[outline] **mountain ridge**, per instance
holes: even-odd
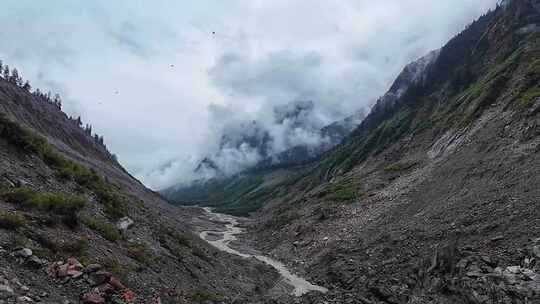
[[[540,32],[534,29],[540,22],[539,1],[515,0],[484,15],[447,43],[441,50],[437,59],[428,69],[424,83],[409,88],[395,104],[378,103],[358,128],[340,145],[325,154],[320,161],[302,170],[296,178],[270,191],[254,216],[260,220],[251,227],[250,241],[301,271],[339,291],[322,298],[339,303],[359,299],[364,303],[534,303],[540,300],[539,266],[536,260],[540,233],[538,222],[540,162],[540,99],[539,80]]]
[[[263,205],[256,203],[247,203],[247,199],[253,199],[254,190],[264,183],[274,185],[279,184],[285,181],[283,170],[288,171],[288,175],[293,175],[301,168],[317,161],[354,132],[356,127],[361,124],[366,114],[357,114],[326,126],[321,129],[322,136],[333,138],[331,146],[320,146],[312,156],[300,146],[281,153],[269,159],[260,161],[252,167],[231,176],[219,175],[215,178],[195,180],[187,185],[177,185],[161,190],[160,193],[169,201],[176,204],[199,205],[207,205],[215,207],[217,211],[226,212],[242,215],[255,211]],[[406,91],[410,86],[423,81],[424,74],[429,65],[438,58],[439,51],[435,50],[406,65],[396,78],[386,93],[379,98],[375,107],[394,107],[395,103]],[[207,163],[209,167],[215,166],[211,159],[205,159],[202,163]],[[287,153],[291,153],[294,155],[287,158]]]

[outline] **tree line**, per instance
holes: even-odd
[[[0,77],[6,81],[15,85],[33,95],[35,100],[46,102],[53,104],[61,111],[62,109],[62,100],[60,94],[57,93],[53,95],[49,90],[47,93],[42,92],[38,87],[34,91],[28,80],[24,80],[17,68],[10,69],[9,65],[5,65],[1,59],[0,61]],[[75,123],[79,128],[83,129],[84,133],[93,139],[95,143],[103,147],[108,151],[104,142],[104,137],[97,134],[92,134],[92,124],[83,124],[81,117],[74,118],[70,116],[69,119]],[[109,153],[113,159],[116,159],[115,155]]]

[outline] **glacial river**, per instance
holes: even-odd
[[[215,247],[223,251],[246,258],[255,258],[273,267],[281,274],[282,278],[286,283],[294,288],[292,294],[296,296],[300,296],[311,291],[318,291],[324,293],[328,291],[326,288],[312,284],[306,280],[292,273],[284,264],[280,262],[265,256],[248,254],[240,252],[230,247],[230,242],[237,240],[236,235],[243,233],[243,229],[238,226],[238,221],[235,217],[228,215],[215,213],[210,210],[210,208],[204,208],[204,209],[212,220],[226,223],[226,231],[203,231],[200,233],[200,237]],[[214,236],[218,236],[217,240]]]

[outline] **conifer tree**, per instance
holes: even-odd
[[[8,81],[9,81],[10,77],[10,72],[9,67],[10,66],[6,65],[4,67],[3,74],[3,78]]]

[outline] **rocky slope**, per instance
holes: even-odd
[[[208,301],[228,303],[235,299],[236,303],[258,302],[279,278],[274,270],[259,262],[243,259],[220,252],[192,234],[188,221],[204,215],[201,209],[172,207],[129,175],[99,141],[83,130],[76,121],[69,118],[55,105],[43,101],[16,84],[0,78],[0,300],[4,303],[26,302],[63,303],[101,303],[105,301],[119,303],[197,303]]]
[[[392,103],[380,101],[356,131],[340,145],[311,165],[298,169],[296,177],[268,191],[261,210],[253,217],[259,220],[251,227],[252,235],[247,240],[306,275],[313,282],[330,288],[331,293],[322,298],[315,295],[302,299],[306,303],[540,303],[540,88],[540,0],[513,0],[480,18],[441,49],[436,60],[428,66],[423,80],[411,87]]]

